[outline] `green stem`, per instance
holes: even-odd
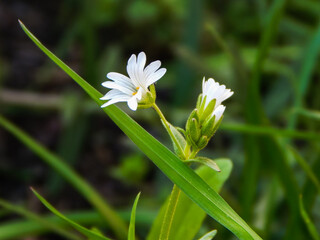
[[[169,123],[166,119],[165,117],[158,106],[154,103],[152,106],[155,110],[164,124],[166,129],[168,132],[171,138],[174,142],[174,143],[181,153],[183,153],[184,152],[174,135],[170,128]]]
[[[171,228],[175,213],[176,208],[179,198],[181,191],[177,186],[177,185],[174,184],[169,200],[167,208],[165,214],[160,232],[160,235],[159,240],[168,240],[169,238]]]

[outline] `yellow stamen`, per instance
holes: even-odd
[[[133,96],[137,94],[137,92],[135,92],[131,94],[133,95]],[[139,90],[140,87],[136,87],[136,90]]]

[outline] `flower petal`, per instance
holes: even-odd
[[[214,110],[213,114],[215,115],[215,123],[217,123],[219,121],[225,110],[225,106],[224,105],[220,105]]]
[[[112,80],[117,83],[121,82],[122,83],[127,83],[132,85],[131,79],[126,76],[122,74],[115,72],[110,72],[107,74],[107,78],[111,79]]]
[[[130,98],[127,102],[130,109],[134,111],[137,110],[138,105],[137,100],[137,98],[135,97],[131,97],[133,98]]]
[[[146,78],[151,74],[158,70],[161,65],[161,63],[158,59],[157,61],[155,61],[149,64],[144,70],[144,74]]]
[[[115,83],[132,91],[133,92],[134,92],[136,88],[135,86],[129,78],[121,74],[113,72],[109,73],[107,75],[108,78],[114,80]]]
[[[158,70],[154,73],[149,75],[147,79],[147,86],[149,86],[156,82],[157,81],[166,73],[166,69],[164,68],[162,68]]]
[[[138,55],[137,62],[137,66],[139,70],[143,71],[144,68],[146,63],[146,54],[144,52],[140,52]]]
[[[132,95],[134,91],[131,87],[127,86],[123,86],[116,83],[112,81],[105,81],[107,82],[103,82],[102,85],[103,86],[107,88],[114,89],[118,89],[120,91],[129,95]]]
[[[124,97],[114,98],[105,103],[100,107],[103,108],[115,103],[120,102],[124,102],[128,101],[129,97],[128,96]]]
[[[129,96],[128,97],[130,96],[122,92],[117,89],[113,89],[111,90],[106,94],[102,97],[99,99],[104,100],[108,100],[114,98]]]
[[[129,76],[131,80],[135,86],[136,87],[140,86],[139,85],[137,81],[136,80],[135,74],[136,60],[136,55],[134,54],[132,54],[128,61],[127,66],[127,71]]]

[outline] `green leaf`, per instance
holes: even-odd
[[[212,240],[215,236],[217,234],[217,230],[213,230],[207,233],[203,236],[200,238],[198,239],[201,240]]]
[[[33,189],[31,187],[31,189],[38,199],[53,213],[70,224],[72,226],[81,233],[87,237],[92,240],[111,240],[108,238],[103,236],[95,231],[89,230],[86,228],[69,219],[62,214],[57,210],[48,202],[38,193]]]
[[[194,201],[212,217],[222,224],[236,235],[239,239],[261,239],[237,213],[207,184],[192,170],[187,166],[176,156],[158,141],[148,133],[138,124],[126,114],[114,105],[112,105],[103,109],[125,134],[152,160],[159,168],[172,181]],[[41,44],[21,22],[21,26],[25,32],[44,53],[45,53],[83,88],[98,105],[102,105],[104,103],[99,99],[102,95],[66,65],[52,53]]]
[[[181,193],[177,206],[172,224],[172,230],[170,234],[170,239],[181,240],[193,240],[198,231],[199,231],[206,216],[206,214],[197,204],[193,202],[183,193]],[[216,162],[222,172],[216,172],[204,165],[198,168],[196,172],[208,185],[218,192],[220,191],[224,183],[230,175],[232,168],[232,162],[228,159],[217,159]],[[164,215],[167,208],[168,199],[163,205],[157,217],[153,223],[152,227],[148,235],[147,240],[159,239],[161,226],[162,224]]]
[[[306,225],[308,230],[309,230],[310,235],[312,236],[314,240],[320,240],[320,236],[315,226],[308,215],[308,214],[305,209],[304,206],[303,202],[302,195],[300,195],[299,200],[300,213]]]
[[[197,157],[194,159],[188,159],[183,162],[198,163],[205,165],[214,170],[214,171],[221,172],[220,168],[218,166],[215,161],[209,158],[205,157]]]
[[[136,214],[136,210],[140,195],[140,193],[138,193],[134,202],[131,214],[129,229],[128,234],[128,240],[135,240],[135,222]]]

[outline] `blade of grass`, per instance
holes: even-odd
[[[47,228],[41,223],[31,220],[14,220],[10,221],[6,221],[0,225],[0,240],[15,239],[20,239],[24,238],[28,236],[36,236],[50,232],[51,230]],[[82,225],[87,226],[99,226],[108,227],[105,222],[103,218],[100,214],[95,211],[78,211],[65,214],[66,217]],[[143,209],[136,213],[136,222],[140,224],[148,227],[155,217],[157,213],[150,209]],[[53,214],[49,214],[47,215],[41,216],[42,219],[58,226],[62,229],[69,229],[70,225],[66,222],[57,216]],[[119,215],[124,219],[129,222],[130,220],[130,210],[119,211]]]
[[[287,129],[281,129],[273,127],[267,126],[262,126],[249,124],[233,123],[222,123],[221,125],[221,129],[231,131],[241,132],[243,133],[255,135],[266,135],[280,137],[284,137],[296,139],[315,140],[320,140],[320,135],[316,133],[309,131],[298,131]]]
[[[294,148],[290,147],[289,148],[296,160],[305,172],[308,177],[313,183],[317,189],[320,195],[320,184],[319,180],[314,173],[311,168],[305,160]]]
[[[137,194],[139,195],[137,195],[133,205],[131,215],[129,227],[128,236],[128,240],[135,240],[135,222],[136,214],[136,210],[140,195],[140,193]]]
[[[118,215],[94,189],[91,185],[90,185],[58,157],[53,154],[26,134],[0,115],[0,124],[14,135],[27,146],[38,155],[39,155],[40,159],[47,163],[49,166],[59,173],[63,177],[89,201],[102,215],[110,225],[113,230],[117,235],[121,239],[125,239],[127,230],[126,226]]]
[[[184,6],[186,7],[187,17],[184,27],[185,33],[183,41],[184,45],[193,52],[197,52],[199,45],[199,38],[201,31],[202,18],[205,4],[204,5],[204,0],[199,0],[195,1],[191,0],[188,0]],[[184,96],[190,94],[193,84],[193,80],[194,72],[189,69],[184,62],[180,62],[177,74],[178,76],[176,84],[175,94],[173,94],[174,98],[174,104],[178,106],[185,103]]]
[[[319,193],[318,189],[316,187],[312,182],[310,178],[307,178],[305,183],[304,184],[302,193],[304,197],[304,203],[307,212],[310,213],[314,205],[316,198]],[[316,175],[317,179],[320,179],[320,151],[318,151],[318,155],[314,162],[313,161],[312,167],[313,171]]]
[[[300,212],[302,217],[305,223],[310,234],[313,238],[315,240],[320,240],[320,236],[315,226],[311,220],[309,216],[304,207],[302,196],[301,194],[299,200]]]
[[[256,55],[251,77],[248,84],[248,92],[245,107],[246,120],[249,124],[253,124],[257,125],[263,122],[264,115],[259,92],[260,92],[260,78],[264,63],[270,49],[271,44],[276,34],[278,26],[286,1],[284,0],[280,0],[278,1],[274,1],[268,14],[267,23],[260,42],[259,49]],[[242,202],[244,215],[245,219],[250,219],[252,215],[252,206],[256,191],[256,184],[261,162],[260,147],[258,139],[253,136],[247,136],[245,139],[245,148],[246,158],[244,170],[243,185],[242,184],[243,197]]]
[[[311,118],[318,121],[320,120],[320,111],[314,110],[310,110],[302,108],[303,109],[300,109],[294,110],[299,114],[306,117]]]
[[[165,174],[183,191],[204,210],[213,218],[222,224],[241,239],[261,239],[237,213],[207,184],[192,170],[163,145],[148,133],[138,124],[126,114],[113,104],[103,109],[106,113],[118,126],[161,170]],[[102,95],[60,60],[37,40],[33,34],[20,22],[21,26],[25,32],[36,45],[86,91],[91,98],[96,101],[98,105],[102,105],[103,102],[99,99]]]
[[[37,223],[50,230],[68,239],[76,240],[80,240],[83,239],[79,237],[73,233],[70,232],[60,227],[60,226],[53,222],[48,221],[44,218],[43,217],[33,213],[20,206],[14,205],[4,200],[0,199],[0,206],[10,211],[18,214]],[[15,229],[8,230],[2,231],[0,227],[0,239],[5,239],[2,237],[3,233],[5,235],[7,231],[10,236],[10,231],[18,231]]]
[[[265,115],[260,95],[260,84],[261,76],[264,64],[269,52],[272,42],[276,35],[279,23],[283,13],[287,0],[277,0],[279,1],[274,1],[270,8],[266,21],[266,26],[263,31],[258,50],[252,70],[252,75],[248,83],[248,91],[246,101],[244,105],[245,107],[244,111],[246,116],[246,121],[250,124],[258,125],[266,122]],[[252,207],[256,192],[256,185],[262,159],[261,151],[263,147],[256,136],[247,136],[245,139],[245,149],[246,159],[243,172],[244,172],[242,188],[242,192],[243,200],[242,198],[243,210],[245,219],[251,219],[252,215]]]
[[[207,233],[203,236],[200,238],[198,239],[201,240],[212,240],[215,236],[217,234],[217,230],[213,230]]]
[[[32,191],[41,202],[53,213],[59,217],[64,220],[68,223],[74,228],[87,237],[93,240],[110,240],[110,239],[99,234],[94,231],[89,230],[73,221],[69,219],[62,214],[57,210],[48,202],[38,193],[33,189],[31,188]]]
[[[302,107],[303,101],[306,94],[311,81],[311,77],[317,63],[317,58],[320,52],[320,20],[318,26],[308,44],[306,44],[307,47],[305,51],[303,51],[304,55],[301,61],[302,66],[297,80],[297,91],[298,89],[297,95],[295,99],[294,106],[295,109],[298,109]],[[297,122],[297,113],[294,111],[289,121],[288,128],[290,129],[294,129]]]

